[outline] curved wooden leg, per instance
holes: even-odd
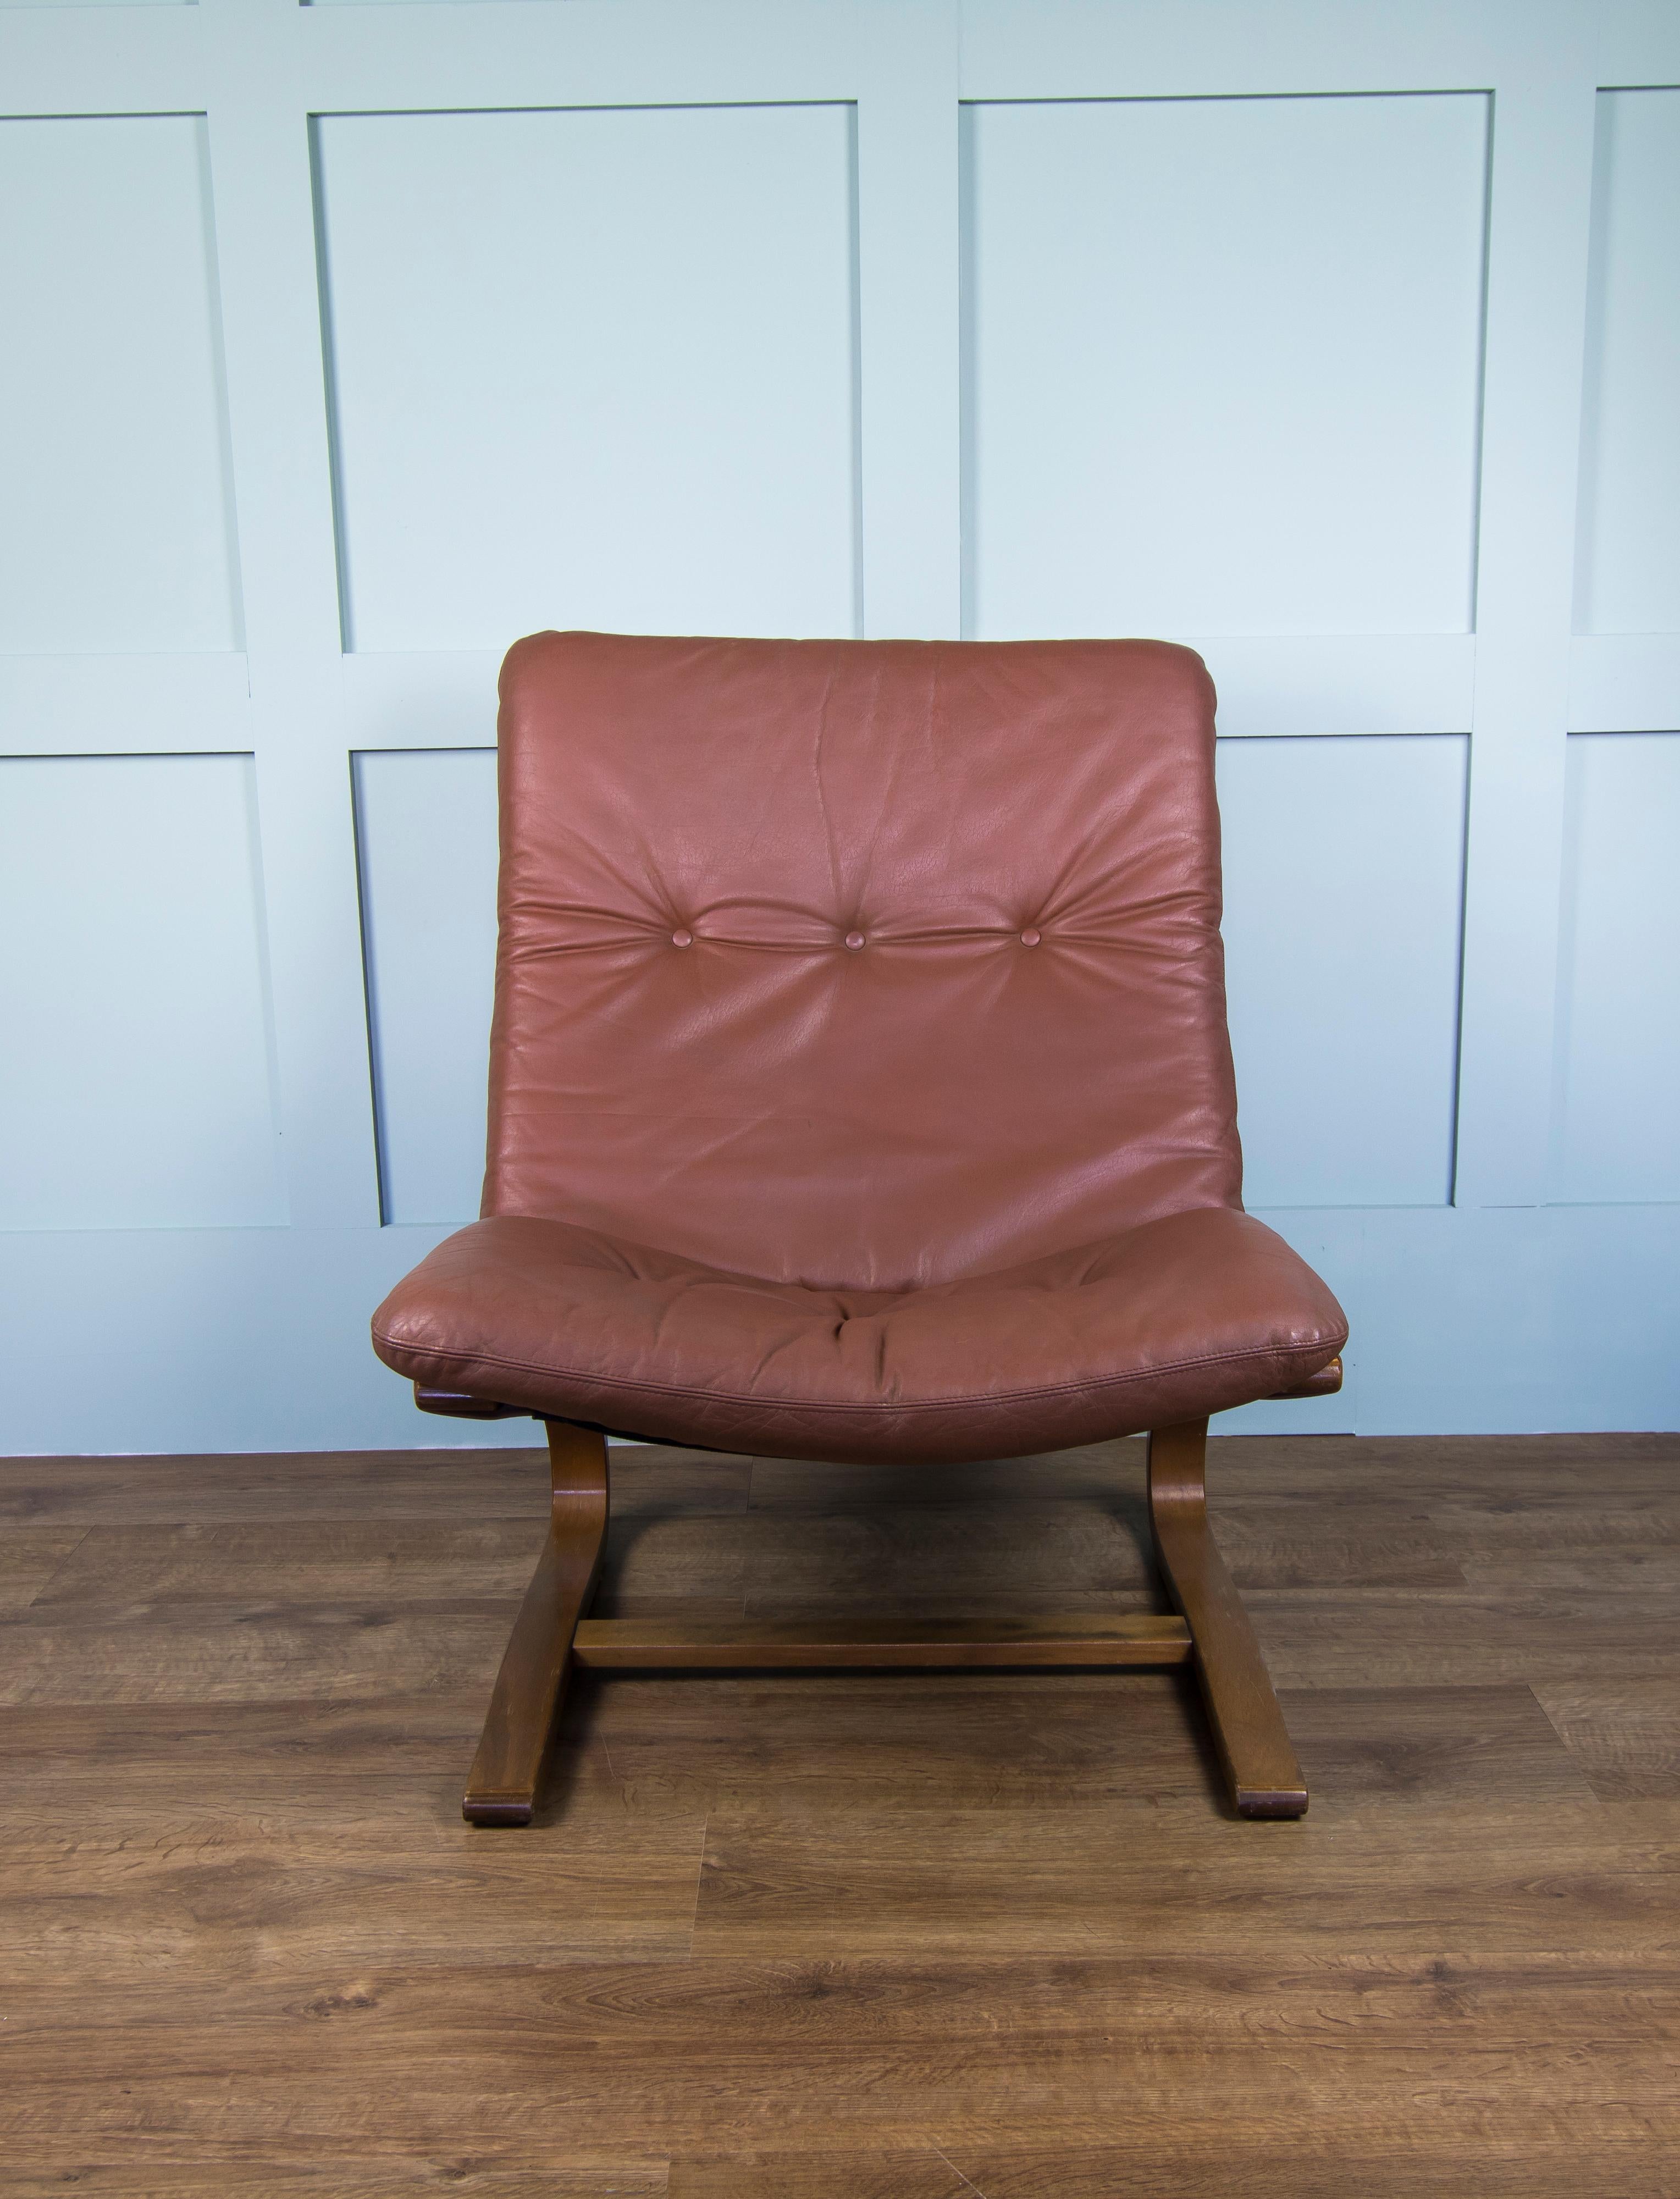
[[[1233,1803],[1239,1815],[1251,1817],[1300,1817],[1308,1808],[1308,1791],[1250,1621],[1208,1526],[1204,1480],[1207,1423],[1204,1419],[1153,1431],[1148,1438],[1149,1508],[1157,1554],[1176,1606],[1189,1627],[1194,1662]]]
[[[551,1457],[551,1507],[548,1538],[505,1650],[463,1803],[466,1821],[479,1825],[529,1825],[563,1692],[576,1625],[587,1609],[598,1577],[610,1505],[605,1438],[559,1421],[545,1422]]]

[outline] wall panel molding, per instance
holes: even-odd
[[[299,27],[309,14],[277,0],[200,0],[209,91],[209,133],[218,208],[221,288],[259,793],[267,865],[269,924],[288,1183],[295,1220],[323,1226],[376,1226],[378,1208],[346,727],[341,715],[339,615],[314,219]]]
[[[965,630],[977,637],[1193,632],[1257,636],[1467,633],[1473,628],[1489,107],[1484,94],[983,102],[965,108]]]
[[[1495,97],[1477,592],[1477,677],[1471,757],[1456,1200],[1468,1205],[1530,1205],[1545,1195],[1562,859],[1564,773],[1595,107],[1588,15],[1555,1],[1526,12],[1534,35],[1508,55]]]
[[[1676,862],[1675,825],[1680,816],[1680,731],[1577,735],[1570,739],[1566,778],[1566,859],[1551,1197],[1573,1204],[1680,1199],[1680,863]]]
[[[241,607],[215,268],[214,216],[202,117],[183,113],[0,119],[0,302],[8,330],[0,354],[0,413],[8,427],[0,452],[0,653],[236,651],[241,645]]]
[[[501,650],[542,626],[849,635],[858,627],[852,115],[844,103],[326,116],[315,124],[315,171],[331,388],[344,647],[355,655],[444,647]]]
[[[1576,626],[1587,634],[1680,633],[1680,440],[1671,432],[1680,376],[1680,89],[1603,90],[1598,94],[1576,584]]]
[[[856,97],[861,63],[855,5],[812,5],[810,0],[733,0],[698,9],[681,0],[472,0],[431,9],[423,26],[411,14],[359,5],[298,9],[289,0],[259,0],[291,10],[311,111],[319,113],[822,102]],[[905,0],[901,12],[914,15],[927,0]]]
[[[412,647],[345,653],[311,119],[405,116],[432,128],[461,111],[820,108],[847,114],[851,314],[828,372],[849,394],[849,491],[822,507],[850,582],[840,626],[873,634],[954,634],[962,613],[964,404],[961,102],[1350,101],[1449,95],[1492,114],[1474,484],[1474,615],[1388,600],[1343,633],[1228,615],[1209,594],[1175,615],[1219,683],[1237,905],[1260,880],[1264,925],[1233,942],[1233,969],[1266,936],[1289,954],[1290,869],[1327,833],[1349,839],[1319,883],[1345,1011],[1313,1027],[1298,1065],[1358,1107],[1359,1052],[1385,1017],[1412,1032],[1418,1059],[1388,1076],[1412,1129],[1390,1126],[1381,1155],[1310,1146],[1315,1093],[1288,1084],[1286,984],[1249,1039],[1256,1196],[1343,1297],[1356,1323],[1348,1390],[1330,1405],[1256,1408],[1236,1425],[1401,1430],[1674,1425],[1680,1265],[1670,1054],[1630,1043],[1667,1000],[1653,963],[1626,1000],[1602,973],[1627,926],[1670,922],[1659,851],[1680,840],[1663,767],[1613,788],[1586,739],[1680,735],[1680,643],[1672,633],[1572,633],[1594,171],[1601,88],[1680,85],[1680,14],[1665,0],[438,0],[422,7],[204,0],[198,6],[0,7],[0,82],[12,117],[203,118],[242,623],[219,650],[160,630],[102,654],[80,633],[0,661],[1,745],[48,773],[121,767],[213,775],[237,755],[256,821],[259,977],[233,993],[261,1010],[264,1084],[244,1039],[222,1100],[227,1151],[277,1130],[278,1173],[219,1209],[170,1194],[143,1228],[58,1227],[11,1236],[5,1319],[37,1379],[8,1403],[0,1449],[225,1449],[450,1442],[366,1351],[365,1315],[442,1225],[381,1222],[379,1146],[410,1146],[387,1213],[457,1212],[470,1202],[478,1006],[455,984],[455,1063],[428,1075],[422,919],[444,923],[443,948],[483,960],[485,786],[451,820],[452,752],[493,741],[497,649],[447,647],[446,620],[387,628]],[[1452,988],[1454,817],[1426,763],[1405,789],[1372,790],[1400,751],[1469,760],[1461,993]],[[1383,493],[1354,423],[1346,498],[1326,493],[1316,524],[1370,543],[1358,493]],[[1235,401],[1250,368],[1237,299],[1213,318],[1211,395]],[[1680,258],[1642,213],[1622,274],[1646,289]],[[126,1309],[130,1325],[93,1384],[68,1340]],[[156,922],[207,890],[186,843]],[[426,908],[428,832],[442,832],[455,884]],[[1615,1182],[1582,1175],[1582,1137],[1619,1140]],[[1292,817],[1267,773],[1286,752],[1312,792]],[[1050,537],[1010,554],[1073,567],[1082,545]],[[1456,1206],[1437,1201],[1456,1089]],[[1130,627],[1124,608],[1082,598],[1077,623]],[[658,625],[658,599],[627,590],[615,617]],[[1065,403],[1057,370],[1026,389],[1041,414]],[[166,952],[191,968],[192,921]],[[1370,893],[1350,898],[1365,845]]]
[[[488,1047],[496,945],[497,783],[494,748],[360,752],[354,759],[354,787],[370,1049],[374,1065],[382,1215],[387,1224],[459,1226],[477,1217],[484,1168]]]
[[[249,755],[132,755],[0,758],[0,1027],[5,1030],[9,1066],[0,1085],[0,1229],[173,1229],[218,1224],[277,1228],[289,1218],[280,1181],[260,850]]]
[[[1457,1043],[1467,743],[1462,735],[1369,738],[1220,741],[1217,772],[1223,834],[1227,980],[1247,1203],[1257,1208],[1444,1206],[1451,1198]]]

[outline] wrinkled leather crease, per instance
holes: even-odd
[[[952,1460],[1049,1449],[1196,1416],[1292,1386],[1340,1350],[1347,1324],[1327,1287],[1271,1230],[1241,1211],[1235,1097],[1225,1024],[1211,685],[1193,653],[1158,643],[951,644],[673,640],[576,634],[534,636],[510,651],[502,679],[500,919],[484,1218],[436,1248],[375,1316],[375,1346],[388,1363],[427,1385],[674,1440],[805,1456]]]

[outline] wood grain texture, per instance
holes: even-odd
[[[602,1436],[557,1421],[545,1423],[551,1461],[551,1513],[545,1543],[505,1650],[462,1805],[465,1821],[479,1826],[528,1826],[533,1819],[554,1735],[557,1714],[572,1661],[572,1641],[580,1617],[590,1606],[601,1566],[609,1514],[609,1477],[606,1444]]]
[[[1596,1795],[1613,1803],[1646,1798],[1680,1801],[1680,1688],[1671,1677],[1543,1683],[1536,1691],[1539,1704],[1580,1766]]]
[[[13,1526],[0,1537],[0,1614],[20,1612],[37,1601],[76,1550],[86,1531],[82,1529],[26,1528]]]
[[[507,1840],[461,1824],[458,1782],[541,1532],[542,1454],[493,1449],[364,1458],[22,1461],[0,1467],[0,2150],[6,2191],[172,2199],[315,2191],[359,2199],[446,2189],[499,2199],[671,2193],[677,2199],[1188,2199],[1240,2190],[1256,2199],[1677,2199],[1680,2152],[1680,1644],[1661,1567],[1627,1560],[1680,1544],[1680,1441],[1646,1437],[1420,1442],[1251,1438],[1210,1445],[1210,1511],[1273,1672],[1315,1802],[1301,1823],[1241,1826],[1217,1806],[1219,1770],[1187,1671],[575,1677],[538,1823]],[[976,1470],[881,1471],[615,1450],[614,1536],[596,1608],[650,1622],[903,1624],[930,1568],[939,1622],[995,1607],[1012,1553],[1024,1611],[1154,1614],[1140,1444]]]
[[[1209,1525],[1205,1484],[1208,1423],[1203,1419],[1155,1430],[1147,1441],[1147,1493],[1155,1553],[1175,1606],[1184,1615],[1194,1644],[1193,1661],[1231,1801],[1240,1817],[1297,1820],[1308,1809],[1308,1791],[1254,1630]]]
[[[808,1668],[968,1669],[1167,1665],[1185,1662],[1190,1655],[1190,1636],[1181,1620],[1154,1615],[1031,1613],[1012,1622],[983,1619],[941,1622],[906,1617],[896,1623],[756,1622],[705,1619],[582,1621],[574,1636],[574,1660],[580,1668],[603,1671],[705,1671]]]

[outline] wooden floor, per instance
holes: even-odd
[[[0,2187],[23,2194],[670,2194],[678,2199],[1105,2199],[1115,2194],[1628,2199],[1680,2194],[1680,1438],[1226,1441],[1210,1461],[1216,1528],[1256,1619],[1315,1798],[1302,1824],[1240,1824],[1226,1815],[1193,1690],[1181,1674],[598,1679],[580,1683],[544,1820],[528,1833],[469,1831],[458,1799],[500,1648],[538,1548],[546,1473],[533,1451],[0,1464]],[[599,1613],[1152,1607],[1140,1529],[1141,1445],[1120,1444],[1006,1467],[895,1472],[620,1450],[610,1559]]]

